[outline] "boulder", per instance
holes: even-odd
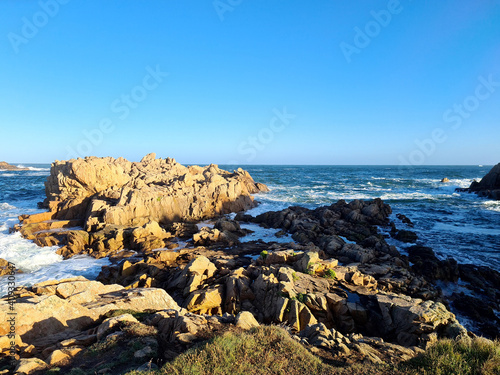
[[[15,374],[17,374],[21,375],[26,374],[26,375],[31,374],[37,371],[41,371],[46,369],[49,366],[45,362],[37,358],[24,358],[20,359],[17,366],[15,370]]]
[[[113,328],[118,326],[124,322],[135,323],[139,323],[137,319],[130,314],[123,314],[118,316],[109,318],[105,320],[101,324],[97,329],[97,339],[99,340],[112,330]]]
[[[244,312],[240,312],[236,317],[236,326],[245,330],[260,326],[259,325],[259,324],[251,312],[245,311]]]

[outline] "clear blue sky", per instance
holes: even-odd
[[[399,1],[193,0],[104,1],[100,0],[1,0],[0,5],[0,88],[1,160],[12,162],[49,162],[79,155],[114,156],[137,160],[150,151],[161,157],[174,157],[181,163],[299,164],[496,164],[500,159],[500,1]]]

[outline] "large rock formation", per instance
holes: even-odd
[[[470,187],[466,189],[456,189],[463,192],[473,192],[477,194],[482,197],[486,197],[491,199],[500,200],[500,163],[495,166],[482,178],[480,182],[478,182],[475,180],[471,183]]]
[[[196,221],[231,212],[238,212],[251,208],[255,205],[251,194],[268,190],[264,185],[255,183],[249,174],[241,169],[233,172],[223,171],[213,164],[206,167],[193,166],[187,167],[181,165],[173,159],[156,159],[154,154],[149,154],[139,162],[130,162],[124,159],[88,157],[84,159],[74,159],[67,161],[57,161],[51,165],[51,173],[46,182],[46,198],[44,205],[52,214],[52,218],[61,220],[82,219],[85,229],[94,231],[102,228],[108,224],[133,226],[155,221],[159,223],[170,223],[176,221]]]

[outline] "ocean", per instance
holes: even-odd
[[[293,205],[299,205],[312,208],[333,203],[341,199],[347,200],[381,198],[393,208],[393,217],[400,229],[406,227],[394,217],[399,213],[404,214],[414,222],[414,228],[405,228],[415,231],[419,236],[419,243],[433,248],[440,258],[451,256],[461,263],[470,263],[488,266],[500,271],[500,202],[480,198],[472,194],[454,192],[457,187],[468,187],[473,179],[481,179],[493,166],[426,166],[414,167],[382,166],[240,166],[248,171],[255,181],[267,184],[272,191],[262,194],[256,194],[255,199],[261,203],[248,213],[255,215],[270,210],[277,211]],[[41,248],[22,238],[19,233],[9,234],[9,228],[18,222],[18,215],[43,212],[37,208],[37,203],[45,199],[44,182],[50,171],[50,165],[26,164],[28,171],[0,171],[0,257],[12,262],[23,272],[17,275],[17,285],[31,285],[37,282],[81,275],[91,279],[97,276],[102,266],[109,263],[106,259],[97,260],[86,256],[77,256],[66,261],[55,253],[58,248],[52,247]],[[261,230],[244,240],[262,239],[273,240],[272,231]],[[409,245],[391,239],[390,243],[396,245],[403,254]],[[0,295],[5,294],[6,284],[0,279]],[[222,169],[233,170],[238,166],[219,165]],[[448,183],[439,182],[445,177],[449,179]]]

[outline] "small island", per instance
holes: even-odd
[[[4,161],[0,161],[0,170],[14,171],[25,170],[29,170],[29,168],[22,168],[9,164],[8,163]]]

